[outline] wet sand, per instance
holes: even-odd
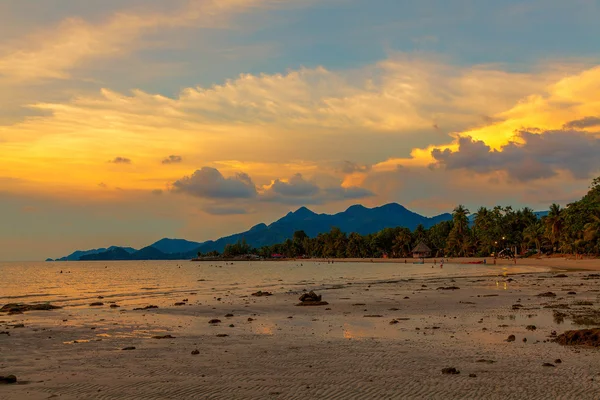
[[[111,309],[109,305],[29,312],[11,316],[0,313],[0,337],[0,375],[16,374],[20,384],[0,386],[0,399],[227,399],[400,398],[544,399],[553,398],[596,399],[600,396],[600,349],[565,347],[551,341],[552,331],[585,328],[574,324],[570,314],[597,312],[600,301],[599,279],[588,272],[549,272],[500,276],[416,279],[377,283],[349,283],[316,290],[330,305],[314,307],[295,307],[301,292],[273,291],[273,296],[255,298],[248,293],[229,292],[218,300],[187,293],[163,300],[157,309],[135,311],[129,306]],[[460,370],[458,375],[441,374],[447,366]],[[556,297],[536,296],[551,291]],[[187,305],[173,306],[185,297]],[[567,315],[556,319],[557,309]],[[515,335],[515,342],[507,342],[508,335]],[[166,334],[174,338],[153,339]],[[215,318],[222,322],[209,324]]]

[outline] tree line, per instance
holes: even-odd
[[[485,257],[495,255],[505,249],[514,249],[521,255],[562,253],[600,255],[600,177],[593,180],[588,193],[581,199],[562,208],[556,204],[551,205],[547,215],[540,218],[529,208],[516,209],[498,206],[493,208],[481,207],[469,219],[470,211],[462,205],[457,206],[453,211],[451,220],[441,222],[427,229],[420,224],[414,231],[403,227],[386,228],[376,233],[364,235],[353,232],[348,234],[335,227],[329,232],[320,234],[312,238],[303,231],[296,231],[291,238],[281,243],[254,249],[243,240],[226,246],[222,256],[229,257],[251,254],[269,258],[275,254],[290,258],[306,257],[323,258],[377,258],[385,256],[392,258],[410,257],[413,248],[422,241],[432,249],[432,256],[459,257]],[[217,251],[198,256],[221,256]]]

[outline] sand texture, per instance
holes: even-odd
[[[268,288],[274,295],[260,297],[234,291],[208,301],[190,293],[162,300],[157,308],[133,311],[133,307],[90,306],[0,315],[0,345],[0,375],[16,374],[20,383],[0,385],[0,399],[347,399],[600,399],[600,348],[563,346],[552,340],[566,330],[600,327],[600,279],[586,271],[479,277],[415,279],[376,283],[357,282],[313,289],[329,304],[316,307],[296,307],[302,290],[281,292]],[[441,369],[454,367],[460,374],[444,374]],[[506,341],[513,334],[515,341]],[[549,292],[555,295],[537,296]]]

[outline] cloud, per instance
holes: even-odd
[[[564,129],[584,129],[592,127],[600,126],[600,117],[587,116],[581,119],[570,121],[563,125]]]
[[[370,190],[356,187],[327,186],[321,187],[314,182],[307,181],[300,173],[294,175],[286,181],[276,179],[268,189],[262,193],[259,199],[263,201],[294,205],[321,204],[346,200],[366,198],[374,195]]]
[[[600,139],[583,131],[559,131],[544,131],[540,133],[534,133],[527,131],[521,131],[517,133],[516,141],[510,142],[499,150],[493,149],[482,141],[467,137],[459,137],[457,150],[443,149],[433,149],[431,154],[436,161],[435,165],[443,167],[448,170],[466,169],[477,173],[486,174],[498,171],[504,171],[510,179],[522,182],[548,178],[558,175],[560,171],[568,171],[575,179],[587,179],[600,170]]]
[[[170,155],[161,161],[162,164],[168,164],[181,163],[182,161],[182,157],[177,155]]]
[[[365,173],[371,170],[371,165],[361,165],[357,163],[350,161],[344,160],[346,161],[343,161],[342,165],[339,169],[339,171],[345,174],[361,173]]]
[[[295,197],[312,196],[318,193],[320,189],[316,184],[306,181],[299,172],[293,176],[286,182],[276,179],[272,185],[270,190],[274,193],[283,196]]]
[[[114,158],[112,161],[108,161],[111,163],[118,164],[131,164],[131,159],[119,156],[119,157]]]
[[[25,81],[45,79],[66,79],[71,77],[69,71],[89,61],[104,58],[113,58],[125,55],[146,44],[140,39],[145,35],[161,30],[180,28],[214,28],[228,26],[228,18],[234,15],[243,13],[260,6],[266,6],[276,2],[272,0],[194,0],[188,2],[187,6],[165,13],[154,12],[136,13],[123,10],[98,23],[91,23],[83,19],[73,17],[63,20],[55,27],[34,32],[28,37],[4,46],[4,51],[0,55],[0,77],[5,76],[12,80]]]
[[[257,193],[256,188],[250,177],[244,173],[238,173],[234,176],[226,178],[215,168],[207,167],[203,167],[192,174],[176,181],[172,184],[174,192],[187,194],[192,196],[209,199],[247,199],[256,197]]]

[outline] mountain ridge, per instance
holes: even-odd
[[[311,238],[321,233],[329,232],[333,227],[337,227],[344,232],[349,233],[354,232],[364,235],[377,232],[385,228],[401,226],[414,230],[419,224],[428,228],[438,223],[452,218],[451,214],[444,213],[431,217],[427,217],[412,211],[397,203],[389,203],[371,208],[359,204],[351,205],[346,210],[333,214],[318,214],[304,206],[290,212],[268,225],[264,223],[256,224],[246,231],[203,242],[196,242],[183,239],[163,238],[139,250],[124,247],[122,251],[117,250],[118,246],[112,246],[104,250],[100,249],[84,251],[77,251],[66,257],[59,258],[55,261],[65,261],[120,260],[187,259],[195,257],[198,252],[206,253],[212,251],[222,252],[225,246],[243,239],[253,247],[268,246],[282,242],[291,237],[295,231],[302,230]]]

